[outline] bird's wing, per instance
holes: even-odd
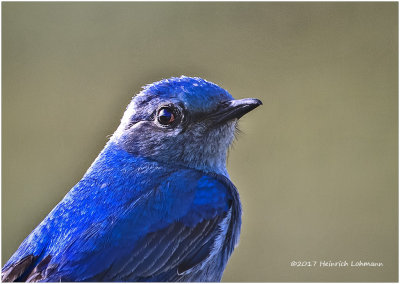
[[[23,257],[16,262],[12,263],[8,266],[3,269],[2,272],[2,282],[13,282],[23,275],[27,269],[31,266],[35,258],[34,255],[29,254],[29,255]]]
[[[181,222],[175,222],[164,229],[148,234],[137,243],[136,249],[133,249],[132,254],[120,265],[116,263],[106,274],[101,273],[90,280],[100,281],[104,280],[109,281],[113,280],[122,281],[171,281],[188,272],[190,269],[204,261],[212,252],[214,242],[219,232],[219,225],[222,220],[222,216],[200,222],[193,227],[185,225]]]
[[[231,212],[232,205],[235,201],[231,193],[233,185],[226,179],[218,179],[196,171],[182,170],[173,173],[155,188],[144,193],[127,208],[121,210],[101,223],[93,223],[83,232],[68,241],[67,245],[61,244],[63,249],[56,254],[41,255],[34,268],[30,265],[31,272],[25,279],[29,281],[137,281],[143,280],[152,281],[161,281],[184,274],[195,266],[200,264],[212,254],[215,247],[215,240],[223,232],[222,223]],[[23,262],[13,266],[11,274],[18,279],[29,264]],[[5,280],[13,280],[9,277]]]

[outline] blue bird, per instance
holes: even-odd
[[[163,80],[146,86],[129,104],[117,129],[99,155],[82,178],[23,242],[2,269],[2,280],[7,282],[18,281],[36,282],[83,281],[149,281],[154,282],[169,281],[220,281],[227,262],[239,239],[241,223],[241,206],[237,190],[230,180],[226,168],[227,151],[234,138],[237,121],[240,117],[263,103],[253,98],[236,100],[226,91],[218,86],[202,79],[182,76]]]

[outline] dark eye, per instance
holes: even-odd
[[[168,107],[163,107],[158,111],[157,118],[159,123],[163,125],[168,125],[174,122],[175,118],[175,117],[174,113],[172,109]]]

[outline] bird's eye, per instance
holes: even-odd
[[[162,107],[158,112],[157,116],[158,122],[162,125],[168,125],[174,122],[175,118],[175,117],[174,113],[172,109],[168,107]]]

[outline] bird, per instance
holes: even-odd
[[[181,76],[162,80],[145,86],[129,103],[118,127],[82,178],[26,238],[2,269],[2,282],[70,282],[74,281],[119,282],[123,281],[138,282],[220,282],[229,258],[239,241],[242,211],[238,190],[231,181],[226,168],[227,152],[234,139],[239,118],[262,104],[260,100],[253,98],[235,100],[230,93],[217,85],[198,77]]]

